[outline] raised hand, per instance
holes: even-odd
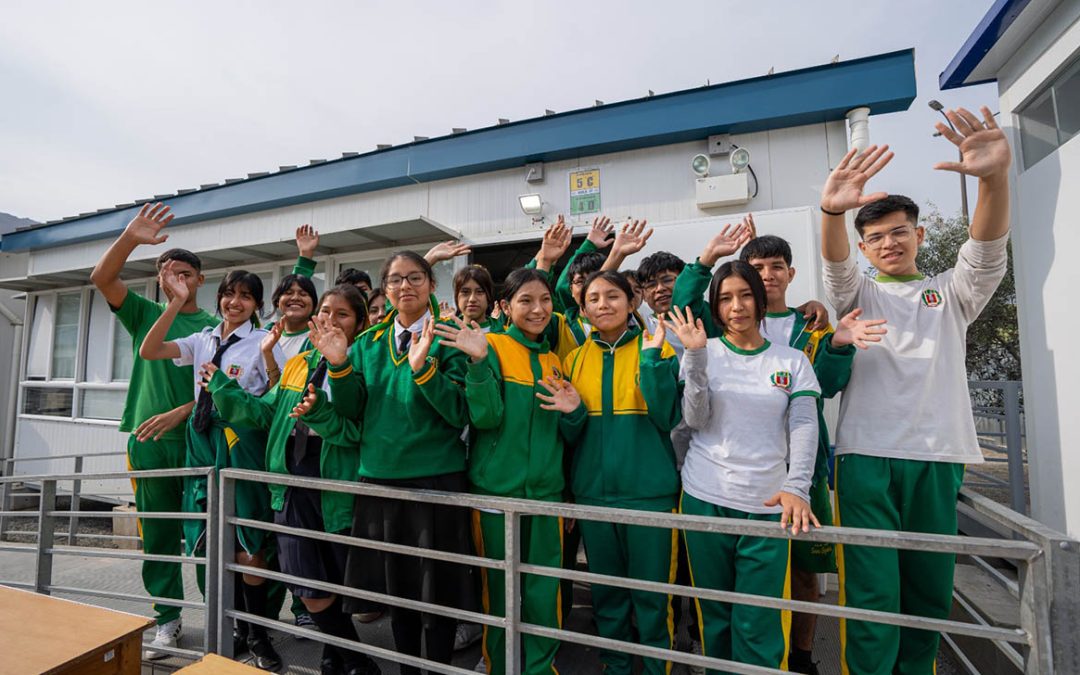
[[[211,362],[207,362],[201,365],[197,374],[199,386],[204,389],[207,389],[210,381],[215,373],[220,369],[217,366]]]
[[[860,320],[859,316],[863,313],[861,308],[857,308],[840,319],[832,338],[833,346],[840,347],[853,344],[860,349],[867,349],[870,343],[880,342],[882,338],[888,331],[884,327],[886,319],[866,320]]]
[[[161,234],[161,230],[171,222],[174,216],[170,211],[170,207],[159,202],[152,205],[148,203],[142,205],[138,214],[126,226],[122,236],[127,238],[137,244],[158,245],[168,240],[168,234]]]
[[[568,380],[549,377],[536,381],[548,394],[537,392],[536,397],[542,402],[540,406],[542,409],[556,411],[568,414],[574,411],[582,403],[579,394]]]
[[[673,306],[668,316],[671,321],[673,329],[685,349],[696,349],[705,348],[707,341],[707,335],[701,319],[695,319],[692,311],[689,306],[681,309]]]
[[[317,400],[317,396],[315,388],[313,384],[309,383],[306,391],[302,399],[292,410],[289,415],[290,418],[296,419],[310,412],[314,407]]]
[[[642,345],[642,350],[654,348],[661,348],[665,340],[667,328],[667,325],[662,315],[657,315],[657,327],[654,333],[648,334],[643,338]]]
[[[888,145],[881,146],[871,145],[863,152],[857,155],[857,148],[852,148],[830,174],[823,189],[820,205],[823,210],[832,213],[842,213],[886,197],[887,192],[878,192],[864,196],[863,191],[868,180],[886,166],[895,154],[888,150]]]
[[[546,271],[555,265],[570,245],[572,237],[572,229],[565,224],[564,217],[561,213],[555,222],[545,231],[539,252],[536,257],[538,269]]]
[[[942,135],[960,149],[962,156],[960,162],[941,162],[934,165],[934,169],[952,171],[981,178],[1007,175],[1011,161],[1011,151],[1005,134],[1001,131],[989,109],[983,105],[980,109],[984,119],[980,121],[975,115],[963,108],[945,111],[945,114],[955,127],[955,131],[940,121],[935,126]]]
[[[310,330],[308,339],[315,348],[326,358],[329,365],[336,367],[343,366],[348,357],[349,340],[341,328],[333,325],[331,320],[328,316],[320,314],[315,316],[308,324]]]
[[[479,362],[486,358],[488,351],[488,343],[484,333],[476,321],[471,321],[467,324],[455,315],[452,319],[457,326],[445,323],[439,323],[434,326],[434,334],[440,338],[440,344],[457,349],[470,356],[473,362]]]
[[[455,311],[454,310],[447,301],[439,301],[439,318],[444,319],[449,318],[455,315]]]
[[[434,338],[434,321],[430,318],[425,321],[424,327],[418,336],[414,336],[410,344],[408,355],[409,364],[412,369],[413,373],[418,373],[423,369],[430,351]]]
[[[611,225],[610,218],[601,216],[594,218],[587,236],[587,240],[593,244],[596,248],[601,250],[608,247],[612,244],[612,240],[608,238],[614,229],[614,225]]]
[[[783,510],[781,515],[780,524],[781,528],[786,530],[789,522],[791,526],[791,532],[794,537],[800,531],[809,532],[811,523],[816,527],[821,527],[820,523],[812,511],[808,502],[797,495],[786,492],[778,492],[763,504],[767,506],[781,506]]]
[[[822,330],[828,325],[829,321],[828,309],[821,303],[815,300],[811,300],[796,308],[803,316],[809,325],[811,330]]]
[[[267,332],[267,335],[260,341],[260,349],[265,354],[269,354],[273,352],[273,348],[280,340],[283,330],[283,320],[279,320],[271,325]]]
[[[719,233],[708,242],[699,258],[701,263],[711,267],[722,257],[730,256],[736,252],[752,238],[754,231],[751,218],[748,225],[748,218],[744,217],[743,222],[734,227],[730,224],[726,224]]]
[[[308,258],[313,258],[319,243],[319,232],[307,223],[296,228],[295,239],[299,255]]]
[[[653,233],[653,228],[646,228],[647,220],[634,220],[623,225],[619,232],[617,233],[612,247],[611,256],[617,256],[623,259],[638,252],[643,249],[646,243]]]
[[[163,288],[169,292],[174,300],[178,301],[182,304],[186,303],[189,297],[189,289],[187,285],[180,277],[177,271],[175,260],[169,260],[163,266],[160,273],[161,284]]]
[[[426,253],[424,257],[432,266],[440,262],[450,260],[456,257],[471,254],[471,245],[458,242],[452,241],[440,242],[434,246]]]

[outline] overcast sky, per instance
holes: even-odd
[[[898,156],[877,182],[881,189],[907,193],[950,214],[959,210],[958,178],[930,170],[935,161],[953,159],[954,147],[931,136],[936,115],[925,102],[936,97],[948,106],[986,104],[997,111],[996,87],[988,85],[939,93],[936,79],[991,4],[990,0],[827,1],[573,2],[278,2],[61,2],[4,0],[0,19],[0,210],[42,221],[317,158],[335,158],[345,151],[369,151],[378,143],[399,143],[448,133],[452,127],[483,128],[503,117],[515,120],[589,106],[595,98],[609,102],[726,81],[828,63],[837,52],[845,60],[914,46],[919,92],[909,111],[871,118],[871,140],[891,143]]]

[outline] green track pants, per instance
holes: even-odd
[[[840,526],[956,535],[957,531],[957,500],[965,469],[963,464],[884,458],[853,454],[839,456],[836,463],[837,511],[836,524]],[[905,551],[880,547],[837,546],[841,605],[945,619],[951,612],[955,556],[951,554]],[[859,675],[919,675],[933,673],[940,637],[937,632],[859,621],[841,621],[841,655],[843,672]]]
[[[131,434],[127,446],[127,461],[129,470],[179,469],[184,467],[186,448],[183,439],[165,439],[140,442]],[[146,479],[132,479],[136,508],[140,512],[180,512],[183,492],[183,478],[178,476]],[[182,548],[182,521],[170,519],[139,519],[138,524],[144,554],[181,556]],[[142,561],[142,580],[145,589],[150,596],[183,600],[184,594],[181,563]],[[153,606],[159,625],[180,618],[181,607],[155,603]]]
[[[577,525],[581,527],[587,554],[589,571],[593,573],[674,584],[678,555],[677,530],[590,521],[578,521]],[[600,636],[633,643],[631,615],[635,618],[641,644],[671,650],[674,639],[674,617],[670,595],[593,584],[591,591],[595,622]],[[603,649],[600,656],[606,675],[632,675],[633,659],[629,654]],[[671,662],[650,658],[644,660],[644,674],[663,675],[670,672]]]
[[[755,537],[684,531],[693,587],[717,589],[777,598],[790,598],[790,580],[789,571],[790,543],[787,539]],[[786,670],[790,627],[790,612],[738,604],[709,601],[697,601],[703,655],[744,663]],[[684,492],[679,512],[695,515],[778,522],[781,514],[752,514],[702,501]]]
[[[558,568],[562,565],[563,523],[561,518],[542,516],[529,516],[521,519],[521,560],[526,563]],[[553,628],[561,628],[561,597],[559,580],[553,577],[524,575],[521,584],[521,618],[525,622]],[[505,517],[501,514],[473,511],[473,532],[478,555],[495,559],[503,559],[505,555],[503,524]],[[559,645],[557,640],[524,634],[522,641],[524,668],[519,671],[527,675],[557,675],[554,665],[554,658]],[[483,608],[485,612],[497,616],[505,616],[505,574],[499,570],[482,569]],[[504,675],[508,670],[505,661],[505,630],[484,625],[483,654],[489,675]],[[515,667],[508,672],[519,672]]]

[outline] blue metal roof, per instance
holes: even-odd
[[[992,6],[939,77],[939,87],[944,90],[996,81],[992,78],[969,82],[967,79],[979,65],[984,57],[1005,33],[1030,2],[1030,0],[996,0]]]
[[[875,115],[908,109],[916,94],[913,49],[551,115],[412,143],[164,198],[177,215],[174,226],[330,198],[521,166],[536,161],[553,161],[683,142],[721,133],[745,133],[842,119],[848,110],[867,105]],[[94,213],[5,235],[0,242],[0,250],[11,252],[59,246],[116,236],[137,210],[137,206]]]

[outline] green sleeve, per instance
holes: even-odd
[[[640,351],[640,389],[647,405],[649,420],[662,432],[669,433],[678,425],[682,418],[681,409],[681,394],[678,377],[679,363],[674,353],[665,358],[660,348],[650,348]]]
[[[139,295],[129,288],[125,297],[120,306],[116,308],[110,307],[121,324],[130,335],[135,335],[145,325],[151,325],[162,312],[159,306],[150,300]]]
[[[556,283],[555,290],[555,299],[556,311],[558,311],[558,304],[562,303],[563,311],[578,307],[573,297],[571,287],[571,280],[569,274],[570,267],[576,258],[583,254],[598,250],[596,246],[587,239],[578,247],[560,274]]]
[[[529,262],[525,264],[524,269],[536,269],[537,265],[537,261],[535,257],[534,258],[529,261]]]
[[[332,405],[339,415],[355,421],[361,417],[363,406],[363,389],[359,366],[360,362],[359,341],[350,347],[349,358],[346,364],[338,367],[329,366],[328,371],[329,386],[332,396]]]
[[[559,424],[559,431],[566,443],[571,445],[575,445],[584,428],[587,420],[587,411],[584,403],[580,403],[574,411],[560,415]]]
[[[494,373],[498,371],[497,358],[490,350],[487,359],[478,363],[473,363],[470,358],[466,376],[465,391],[471,425],[477,429],[497,429],[503,418],[504,405],[499,378]]]
[[[421,371],[413,374],[413,379],[425,399],[448,424],[454,427],[463,428],[469,423],[469,411],[464,389],[468,358],[464,353],[452,348],[441,348],[437,343],[432,349],[433,353]]]
[[[328,444],[347,447],[354,447],[360,444],[362,425],[354,419],[345,417],[338,413],[334,406],[329,404],[326,399],[326,393],[320,389],[316,391],[316,402],[310,411],[302,417],[302,421],[315,432]]]
[[[269,430],[273,421],[279,389],[276,385],[259,398],[243,390],[237,381],[226,376],[223,371],[219,370],[213,374],[208,387],[215,405],[223,419],[231,423],[263,430]]]
[[[833,332],[824,337],[823,342],[815,357],[813,367],[821,388],[823,399],[833,397],[845,388],[849,380],[856,349],[853,345],[835,348],[832,345]]]
[[[309,278],[313,277],[317,263],[312,259],[299,255],[291,273]]]
[[[695,317],[701,319],[705,328],[707,336],[711,338],[721,336],[723,331],[716,325],[705,301],[705,295],[708,290],[712,276],[711,268],[703,264],[698,260],[686,266],[678,276],[672,294],[672,307],[689,307]]]

